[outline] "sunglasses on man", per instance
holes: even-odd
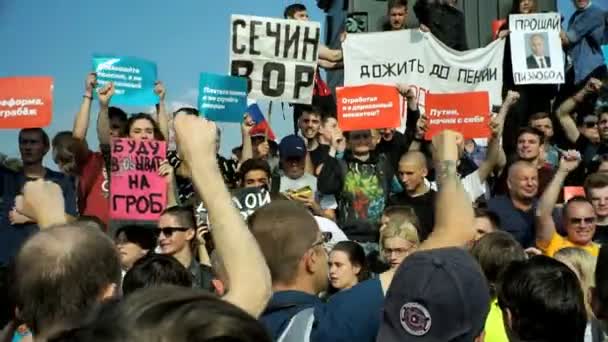
[[[175,231],[176,232],[185,232],[191,228],[185,227],[165,227],[163,228],[157,228],[155,232],[157,236],[163,235],[166,237],[172,237]]]

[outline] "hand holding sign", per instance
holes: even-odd
[[[163,177],[165,180],[167,184],[169,184],[173,181],[174,173],[174,169],[169,163],[166,159],[160,163],[158,172],[159,176]]]
[[[105,85],[97,90],[99,103],[100,103],[100,106],[107,107],[108,107],[111,99],[114,94],[115,90],[113,82],[110,82]]]
[[[166,89],[164,85],[161,81],[156,81],[155,84],[154,89],[154,93],[159,97],[159,101],[162,102],[165,100],[166,93]]]
[[[92,72],[90,72],[87,76],[86,80],[85,81],[85,96],[92,97],[94,89],[97,87],[97,78],[96,73]]]
[[[416,96],[416,88],[413,86],[402,84],[397,84],[397,86],[398,90],[401,95],[402,96],[409,100],[415,98]]]

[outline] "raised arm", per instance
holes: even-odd
[[[571,115],[578,103],[584,101],[585,97],[591,94],[599,92],[602,86],[602,82],[592,77],[587,83],[583,89],[582,89],[573,96],[565,100],[560,106],[557,111],[557,117],[569,141],[573,142],[573,143],[577,141],[580,135],[579,131],[574,120]]]
[[[156,81],[154,90],[155,94],[159,97],[159,102],[156,106],[157,113],[157,117],[156,119],[158,123],[159,128],[165,139],[165,140],[169,140],[169,118],[166,109],[165,97],[166,95],[166,89],[161,81]]]
[[[75,139],[82,141],[86,140],[86,135],[88,130],[90,118],[90,112],[92,100],[93,92],[96,86],[97,81],[96,78],[96,73],[92,72],[87,75],[85,83],[85,91],[83,95],[83,99],[79,111],[76,116],[74,123],[72,134]]]
[[[103,86],[102,88],[98,89],[98,97],[100,109],[99,110],[97,125],[97,129],[98,137],[100,145],[109,145],[111,141],[110,125],[109,110],[109,103],[115,91],[113,82],[111,82]]]
[[[457,172],[458,153],[459,145],[463,143],[463,138],[461,134],[453,131],[446,130],[437,135],[433,139],[434,157],[436,165],[436,176],[439,187],[438,191],[435,214],[435,226],[428,239],[421,244],[420,249],[424,250],[457,246],[463,246],[468,242],[474,239],[475,231],[473,227],[474,217],[473,208],[470,200],[464,189]]]
[[[240,214],[233,205],[230,194],[224,184],[222,176],[217,166],[215,141],[216,137],[216,128],[214,124],[204,119],[183,114],[179,114],[175,119],[175,130],[180,149],[191,168],[193,182],[202,200],[207,206],[209,218],[212,228],[211,233],[217,250],[224,263],[231,287],[230,292],[223,298],[240,307],[253,316],[258,317],[264,309],[271,294],[271,282],[270,273],[257,243]]]
[[[497,169],[500,170],[504,167],[506,159],[500,143],[500,138],[502,134],[506,118],[511,107],[519,100],[520,94],[514,91],[508,91],[507,95],[498,113],[489,124],[492,130],[492,136],[490,139],[486,158],[479,167],[479,178],[482,183],[490,176],[493,171]]]
[[[247,160],[253,158],[253,148],[250,134],[251,130],[255,125],[255,123],[248,113],[244,115],[243,122],[241,125],[242,147],[241,157],[239,161],[239,166]]]
[[[556,231],[555,224],[552,214],[562,189],[565,180],[570,172],[577,168],[581,160],[580,155],[576,150],[571,150],[564,153],[561,157],[558,169],[549,185],[545,190],[540,199],[536,212],[536,239],[537,245],[541,248],[549,243]]]

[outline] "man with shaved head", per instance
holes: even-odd
[[[538,170],[535,165],[527,161],[518,161],[509,166],[507,179],[508,195],[500,195],[493,198],[488,201],[488,208],[500,217],[501,226],[500,228],[510,233],[519,241],[522,246],[527,247],[534,245],[534,234],[535,212],[538,200]]]
[[[332,301],[324,302],[317,296],[325,290],[328,283],[328,256],[324,246],[328,236],[322,234],[312,214],[301,204],[291,201],[275,201],[256,211],[249,219],[249,226],[263,253],[271,273],[273,295],[265,311],[260,318],[271,334],[274,340],[311,341],[374,341],[379,328],[381,310],[384,299],[382,286],[378,278],[361,282],[350,289],[332,297]]]
[[[90,312],[99,302],[114,296],[121,279],[121,271],[119,257],[112,241],[100,231],[70,224],[65,224],[46,229],[36,234],[23,245],[15,260],[14,291],[20,318],[25,322],[37,339],[46,339],[61,331],[71,328]]]
[[[398,173],[399,179],[404,187],[404,191],[389,198],[389,205],[405,205],[413,208],[420,222],[419,233],[420,240],[426,239],[431,232],[434,224],[435,198],[436,192],[430,188],[429,184],[424,180],[428,174],[427,160],[425,156],[422,152],[416,151],[412,151],[404,154],[401,158],[398,165]]]

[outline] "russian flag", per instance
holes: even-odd
[[[268,139],[273,141],[277,139],[275,135],[265,118],[261,110],[258,105],[254,103],[247,108],[247,112],[252,119],[255,123],[255,125],[252,129],[250,133],[251,136],[260,135],[265,135],[268,129]]]

